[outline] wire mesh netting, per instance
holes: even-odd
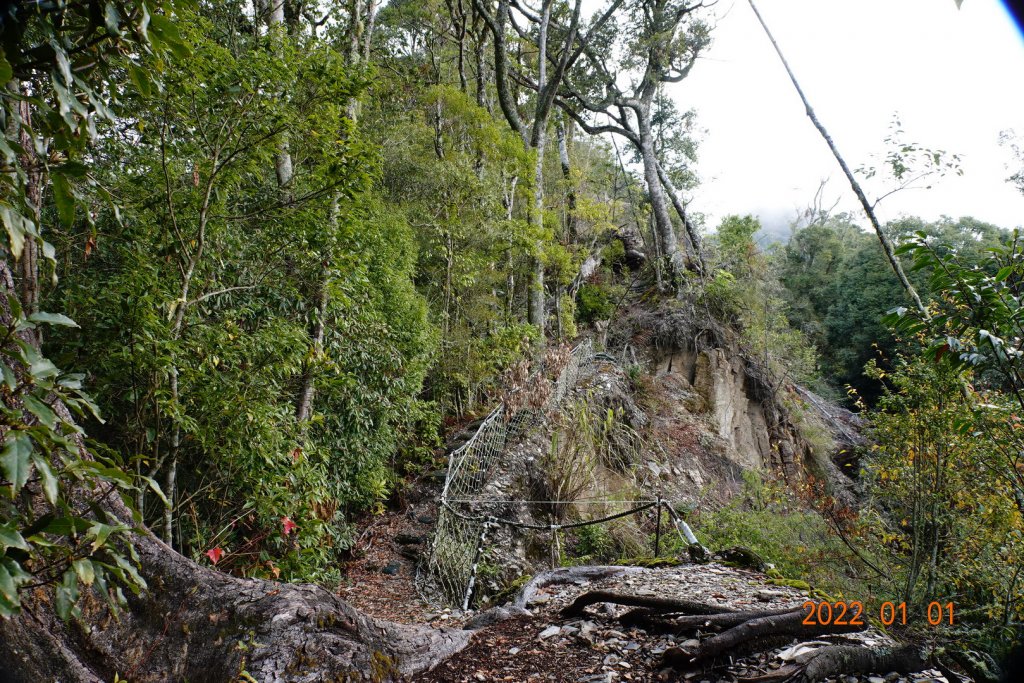
[[[474,570],[488,525],[499,521],[485,513],[484,506],[491,507],[498,501],[485,500],[484,491],[509,446],[543,411],[521,409],[510,415],[506,415],[506,406],[502,404],[488,415],[476,432],[465,444],[450,454],[447,476],[442,490],[436,525],[428,550],[424,571],[419,574],[420,591],[429,599],[465,608],[472,590]],[[549,409],[559,404],[585,374],[591,370],[595,356],[591,342],[587,340],[573,349],[566,364],[555,381],[544,408]]]

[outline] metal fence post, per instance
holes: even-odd
[[[462,606],[463,611],[468,610],[474,589],[478,571],[478,565],[486,540],[487,532],[494,518],[490,516],[483,524],[471,568],[471,572],[464,596]]]
[[[654,556],[656,559],[660,554],[661,521],[662,501],[660,494],[657,499],[657,503],[655,507],[656,515],[656,530]]]

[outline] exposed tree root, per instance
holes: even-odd
[[[857,674],[895,672],[903,674],[916,672],[926,668],[926,662],[918,646],[909,645],[899,648],[887,648],[871,649],[861,646],[831,646],[822,648],[808,662],[798,680],[802,683],[818,683],[826,678],[842,674]]]
[[[677,647],[667,650],[664,657],[665,664],[677,667],[684,667],[725,654],[742,644],[772,636],[784,635],[798,637],[808,637],[826,634],[847,633],[865,630],[866,625],[808,625],[804,623],[807,612],[803,608],[794,611],[750,619],[702,642],[699,646],[691,649]]]
[[[545,572],[536,576],[522,587],[514,602],[515,607],[524,608],[528,606],[538,591],[547,586],[586,581],[636,573],[643,570],[637,567],[617,566],[582,566],[576,567],[561,568]]]
[[[681,614],[665,613],[649,608],[639,608],[626,613],[619,620],[625,626],[635,626],[650,632],[681,634],[700,629],[715,629],[732,628],[752,619],[787,614],[795,610],[789,609],[758,611],[747,611],[727,612],[716,614]]]
[[[363,673],[382,681],[398,680],[425,671],[466,646],[473,632],[392,623],[366,616],[327,590],[315,586],[238,578],[200,566],[178,554],[145,531],[135,537],[142,573],[151,590],[128,598],[130,604],[115,618],[94,595],[82,600],[83,621],[63,623],[49,606],[50,596],[42,591],[26,598],[28,608],[18,617],[0,620],[0,681],[16,683],[59,680],[65,683],[97,683],[113,681],[115,674],[134,683],[181,681],[208,683],[238,680],[243,672],[260,682],[305,683],[328,680],[358,680]]]
[[[581,595],[571,604],[562,610],[561,614],[565,617],[571,617],[580,616],[586,607],[599,603],[610,603],[627,606],[650,608],[665,612],[679,613],[691,615],[711,615],[735,612],[732,609],[693,601],[647,596],[630,595],[608,591],[591,591]]]
[[[579,617],[589,605],[604,603],[636,607],[619,618],[623,625],[643,628],[649,632],[687,633],[697,630],[725,630],[701,642],[695,640],[665,651],[662,664],[678,669],[685,669],[711,662],[720,656],[767,650],[793,639],[864,631],[868,625],[806,623],[808,612],[804,606],[789,609],[740,611],[693,601],[653,596],[639,596],[607,591],[591,591],[582,594],[560,612],[564,618]],[[742,680],[746,683],[816,683],[836,675],[887,672],[911,673],[926,668],[926,661],[920,649],[914,646],[874,649],[858,645],[835,645],[825,647],[812,654],[805,665],[786,665],[776,671]]]

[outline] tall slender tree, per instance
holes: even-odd
[[[700,15],[704,3],[689,3],[684,0],[639,0],[628,5],[626,29],[619,26],[595,33],[582,42],[581,49],[586,58],[565,79],[558,102],[583,129],[593,134],[612,133],[629,140],[642,161],[660,251],[668,262],[676,280],[680,281],[687,269],[701,270],[700,239],[659,159],[654,120],[657,110],[657,94],[662,85],[680,82],[688,76],[699,57],[710,44],[709,28]],[[670,212],[675,207],[687,231],[688,243],[686,251],[680,250]]]
[[[556,0],[543,0],[538,12],[517,1],[514,6],[512,0],[498,0],[496,9],[485,0],[473,0],[491,33],[494,52],[495,82],[499,104],[506,121],[523,140],[524,147],[535,154],[534,169],[533,205],[530,215],[537,236],[528,299],[528,319],[544,336],[546,319],[545,302],[545,271],[540,237],[544,232],[544,163],[550,115],[567,71],[572,68],[581,55],[588,36],[601,32],[624,0],[614,0],[590,22],[585,36],[580,40],[582,0],[576,0],[569,11],[568,23],[553,34],[553,14],[556,9]],[[526,38],[528,33],[516,23],[516,17],[527,20],[534,30],[529,36],[537,48],[536,63],[528,75],[522,65],[512,65],[508,40],[511,28]],[[528,83],[536,94],[526,116],[521,113],[515,83]]]

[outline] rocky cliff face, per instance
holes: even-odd
[[[660,443],[664,461],[655,464],[664,482],[675,478],[672,471],[681,471],[684,479],[696,487],[723,489],[744,470],[755,470],[797,485],[810,474],[844,485],[833,460],[840,449],[859,442],[857,417],[791,382],[778,379],[744,351],[736,333],[675,302],[653,311],[641,307],[624,316],[609,333],[609,346],[640,368],[644,379],[639,383],[638,400],[650,414],[652,439]],[[677,492],[685,498],[694,497],[682,489]]]
[[[607,353],[597,354],[559,405],[538,413],[528,427],[505,444],[500,457],[490,466],[474,513],[504,520],[488,532],[486,548],[480,556],[482,594],[493,594],[522,574],[533,573],[560,556],[559,539],[546,531],[547,524],[565,525],[629,512],[637,502],[661,498],[679,510],[689,507],[717,508],[742,489],[744,472],[754,471],[797,487],[809,477],[843,479],[831,461],[835,440],[826,425],[838,409],[797,386],[772,379],[723,328],[697,329],[675,309],[653,312],[638,308],[608,331]],[[645,552],[651,514],[623,517],[596,536],[612,534],[620,555],[635,556]],[[582,543],[574,531],[561,539],[570,545]],[[581,555],[600,551],[592,540]]]
[[[655,376],[664,383],[665,377],[671,375],[682,391],[688,394],[681,402],[691,414],[705,416],[709,429],[722,441],[727,460],[742,469],[781,471],[787,479],[799,478],[804,465],[812,455],[808,450],[812,447],[793,426],[781,405],[782,397],[757,386],[747,360],[736,349],[720,348],[705,349],[671,349],[657,354],[654,360]]]

